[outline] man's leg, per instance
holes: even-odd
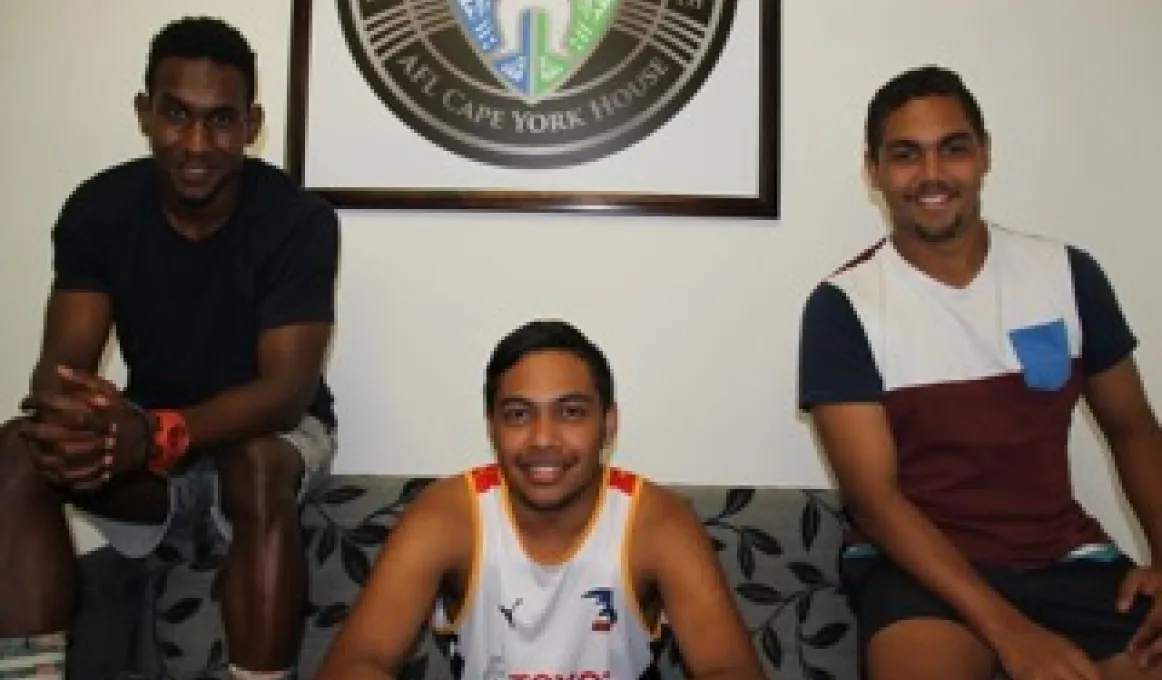
[[[877,557],[846,557],[840,568],[859,623],[862,660],[868,680],[905,680],[931,678],[958,680],[989,680],[995,673],[998,664],[995,655],[977,635],[962,623],[954,610],[889,560]]]
[[[64,677],[65,636],[75,603],[77,591],[77,566],[67,525],[62,513],[60,496],[41,481],[31,462],[26,442],[16,435],[12,422],[0,427],[0,504],[6,516],[0,526],[0,676],[31,679],[36,676]]]
[[[874,634],[868,643],[866,651],[867,672],[869,680],[921,680],[935,678],[946,680],[988,680],[995,675],[996,663],[994,654],[973,632],[962,624],[950,620],[918,618],[894,623]]]
[[[58,665],[63,673],[64,636],[74,613],[78,586],[77,564],[69,530],[61,506],[67,499],[87,508],[102,509],[120,519],[150,522],[162,522],[168,509],[168,498],[165,483],[151,476],[129,476],[117,479],[98,491],[71,497],[45,483],[32,464],[30,445],[16,434],[14,421],[0,427],[0,504],[6,516],[0,524],[0,626],[0,661],[8,672],[16,669],[24,659],[36,662],[26,670],[36,671],[39,666]]]
[[[224,568],[223,617],[232,664],[238,668],[259,672],[283,671],[293,667],[298,657],[307,593],[307,567],[301,539],[297,492],[304,468],[301,454],[293,445],[278,437],[264,437],[214,454],[220,482],[222,508],[232,527],[232,538]]]
[[[1028,573],[1029,592],[1026,596],[1030,603],[1032,618],[1038,623],[1068,638],[1094,659],[1105,680],[1162,680],[1162,664],[1146,670],[1140,669],[1124,651],[1130,639],[1148,614],[1152,600],[1140,596],[1128,612],[1118,612],[1114,605],[1122,582],[1135,564],[1112,548],[1107,553],[1107,559],[1075,559]]]
[[[0,603],[0,638],[10,638],[65,631],[71,618],[77,591],[77,565],[68,527],[62,512],[61,494],[44,483],[32,464],[28,443],[17,435],[14,421],[0,427],[0,504],[6,517],[0,524]]]

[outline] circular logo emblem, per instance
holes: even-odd
[[[429,140],[464,157],[499,166],[522,168],[560,168],[605,157],[636,143],[670,120],[698,91],[717,60],[731,27],[736,0],[337,0],[347,45],[367,82],[397,117]]]

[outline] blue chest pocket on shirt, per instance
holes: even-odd
[[[1009,331],[1009,337],[1021,367],[1025,383],[1032,389],[1046,391],[1054,391],[1064,387],[1071,373],[1071,360],[1066,325],[1062,318],[1053,321]]]

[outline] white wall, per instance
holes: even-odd
[[[515,215],[344,213],[339,325],[330,370],[342,421],[340,471],[417,474],[451,473],[488,455],[481,419],[480,388],[486,355],[502,334],[533,316],[561,316],[576,322],[609,352],[619,384],[624,423],[616,461],[664,481],[790,485],[830,484],[807,426],[794,410],[798,318],[802,300],[818,279],[885,232],[860,175],[862,125],[867,99],[886,78],[918,63],[939,62],[960,70],[979,96],[994,137],[994,169],[985,192],[987,215],[1008,225],[1065,238],[1092,251],[1106,267],[1143,345],[1138,357],[1151,394],[1161,399],[1162,357],[1154,350],[1162,339],[1162,320],[1149,301],[1155,279],[1162,148],[1155,121],[1162,108],[1162,4],[1155,0],[929,3],[918,0],[787,0],[783,9],[782,220],[775,222]],[[267,109],[268,133],[256,153],[280,163],[284,136],[289,0],[110,0],[99,3],[6,0],[0,7],[0,304],[5,313],[0,358],[0,404],[16,405],[37,351],[44,291],[49,280],[48,230],[67,191],[94,171],[145,149],[130,112],[150,36],[163,22],[185,13],[219,13],[246,32],[260,56],[260,95]],[[1074,472],[1081,498],[1127,546],[1134,535],[1112,484],[1106,456],[1084,419],[1075,432]]]

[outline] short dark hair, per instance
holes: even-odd
[[[254,101],[256,86],[256,58],[246,39],[237,29],[220,19],[204,16],[194,17],[185,17],[167,24],[152,40],[150,47],[144,79],[146,94],[150,96],[154,95],[156,71],[163,60],[173,57],[187,59],[207,59],[217,64],[236,68],[242,75],[245,83],[247,103],[251,105]]]
[[[501,376],[526,356],[536,352],[557,350],[571,353],[586,363],[588,367],[603,408],[608,409],[614,402],[614,383],[611,368],[605,356],[600,349],[575,327],[566,322],[558,320],[533,320],[511,332],[497,344],[487,364],[485,375],[484,396],[487,414],[493,410]]]
[[[936,96],[952,97],[958,101],[975,133],[982,139],[987,139],[988,135],[979,104],[956,72],[936,65],[927,65],[906,71],[892,78],[876,92],[869,104],[865,129],[866,152],[869,158],[875,158],[883,142],[884,124],[889,115],[915,99]]]

